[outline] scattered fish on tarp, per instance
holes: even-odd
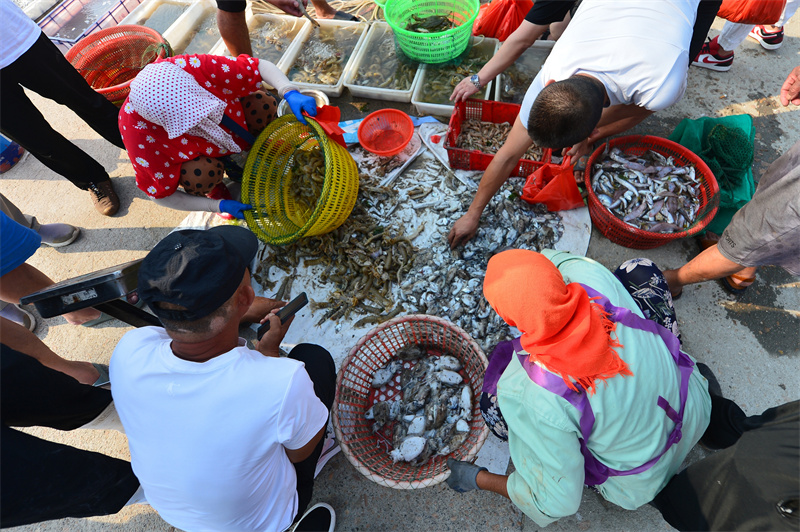
[[[652,150],[640,155],[627,154],[614,147],[605,156],[601,162],[593,165],[591,185],[600,202],[617,217],[633,227],[652,232],[669,233],[686,230],[694,223],[700,210],[702,184],[697,175],[695,167],[691,165],[682,166],[671,157],[667,157]]]

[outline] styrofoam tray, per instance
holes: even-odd
[[[251,36],[251,43],[253,47],[253,55],[259,59],[269,61],[276,65],[280,62],[284,55],[290,51],[295,41],[303,32],[306,27],[311,24],[306,18],[275,14],[249,14],[247,20],[248,32],[251,32],[264,26],[266,22],[275,23],[283,23],[290,24],[290,34],[293,33],[291,41],[274,61],[257,51],[258,44]],[[214,55],[231,55],[223,41],[221,41],[209,52]]]
[[[351,28],[355,31],[360,31],[360,35],[350,56],[345,64],[341,75],[336,84],[332,85],[292,82],[292,84],[302,89],[313,89],[323,91],[327,96],[340,97],[344,88],[344,81],[355,58],[364,42],[369,24],[364,22],[318,19],[317,20],[321,27],[342,27]],[[313,24],[308,24],[298,35],[277,66],[287,75],[302,51],[314,28]]]
[[[514,64],[530,68],[530,83],[535,78],[544,62],[555,44],[555,41],[548,41],[537,40],[531,47],[524,51]],[[514,99],[501,99],[501,89],[503,85],[503,78],[504,74],[500,73],[495,80],[495,100],[510,103],[521,104],[524,97],[524,90],[520,98]]]
[[[159,7],[165,4],[177,5],[185,8],[182,14],[178,17],[168,26],[163,31],[159,31],[158,28],[152,28],[164,35],[188,10],[192,4],[192,0],[144,0],[136,8],[121,21],[121,24],[128,24],[145,25]]]
[[[424,65],[420,76],[414,89],[411,102],[416,108],[418,115],[452,116],[454,105],[430,103],[423,100],[426,75],[431,67],[428,65]],[[496,53],[500,46],[500,42],[496,39],[492,38],[486,38],[473,47],[477,47],[494,46],[492,56]],[[482,94],[482,99],[490,100],[492,96],[492,82],[488,82]]]
[[[411,101],[413,92],[422,74],[421,68],[418,67],[408,90],[398,90],[360,85],[354,83],[366,55],[371,53],[373,44],[384,38],[387,32],[392,32],[391,28],[387,23],[378,21],[372,24],[362,45],[355,56],[349,71],[344,74],[344,85],[354,96],[371,98],[383,100],[407,103]]]
[[[138,6],[141,0],[119,0],[113,3],[105,12],[100,14],[93,22],[88,23],[82,31],[73,37],[60,36],[56,35],[65,27],[73,23],[73,19],[80,17],[83,9],[91,4],[91,0],[65,0],[40,20],[37,24],[58,48],[65,54],[78,40],[99,30],[118,25],[126,16]],[[76,27],[84,22],[75,20]]]
[[[217,8],[216,3],[212,0],[195,0],[187,11],[181,15],[169,29],[165,32],[163,36],[171,45],[174,51],[174,55],[180,55],[186,53],[186,48],[190,43],[199,25],[205,20],[207,16],[215,16]],[[222,38],[219,38],[205,50],[191,52],[193,53],[208,53],[220,43]]]

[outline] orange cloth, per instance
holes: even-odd
[[[616,327],[602,307],[592,302],[583,288],[577,283],[565,284],[561,274],[552,262],[539,253],[528,250],[508,250],[493,256],[488,263],[483,289],[487,301],[506,322],[522,331],[521,344],[532,361],[538,361],[549,370],[562,376],[567,384],[574,389],[573,380],[589,391],[594,391],[595,381],[608,379],[619,374],[629,376],[634,375],[613,348],[623,346],[610,336]]]

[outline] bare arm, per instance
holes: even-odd
[[[529,146],[533,143],[521,121],[517,116],[508,138],[487,168],[481,180],[475,196],[467,212],[456,222],[448,235],[450,246],[454,248],[474,237],[483,211],[491,199],[508,178]]]
[[[326,428],[324,424],[319,432],[305,445],[299,449],[293,450],[285,448],[287,456],[292,463],[297,463],[303,461],[311,455],[316,446],[325,434]]]
[[[0,336],[4,345],[33,358],[48,368],[67,374],[83,384],[92,384],[98,379],[99,373],[91,363],[66,360],[55,353],[29,330],[22,326],[4,318],[0,318]]]
[[[220,212],[219,207],[221,200],[218,200],[200,196],[194,196],[177,189],[172,195],[162,198],[150,198],[158,205],[177,210],[186,211]]]
[[[238,12],[229,12],[221,10],[217,10],[217,22],[220,34],[229,52],[234,57],[244,54],[252,56],[252,49],[244,11]]]
[[[495,56],[486,63],[478,73],[480,83],[484,86],[506,69],[528,48],[544,33],[548,26],[533,24],[524,19],[521,24],[508,38],[502,45]],[[450,99],[456,102],[463,101],[467,99],[478,91],[469,78],[465,77],[455,88]]]
[[[507,498],[509,498],[507,487],[508,476],[494,474],[487,471],[482,471],[478,473],[476,480],[478,487],[482,490],[491,491]]]

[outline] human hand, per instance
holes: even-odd
[[[244,204],[233,200],[221,200],[219,204],[219,208],[220,212],[229,214],[233,216],[238,219],[244,219],[243,211],[252,209],[252,206],[248,204]]]
[[[299,17],[301,17],[302,13],[299,8],[298,0],[266,0],[271,4],[285,12],[285,13]],[[308,4],[308,0],[299,0],[303,2],[304,6]]]
[[[570,148],[565,148],[562,152],[562,156],[569,156],[571,160],[576,161],[582,157],[582,156],[590,154],[592,150],[592,146],[591,137],[590,137],[574,145]]]
[[[317,112],[316,100],[314,98],[302,94],[296,90],[292,90],[284,93],[284,98],[288,103],[290,108],[297,119],[304,124],[308,124],[302,114],[304,112],[311,116],[316,116]]]
[[[446,482],[451,488],[460,493],[479,489],[477,485],[477,476],[482,471],[487,471],[487,468],[478,466],[469,462],[455,460],[450,457],[447,461],[447,465],[451,472]]]
[[[783,106],[788,106],[790,102],[794,105],[800,106],[800,66],[796,66],[789,74],[783,84],[780,91],[780,99]]]
[[[469,77],[466,77],[461,80],[455,88],[449,99],[455,103],[466,100],[471,96],[478,92],[479,89],[472,83]]]
[[[456,221],[448,234],[447,238],[451,249],[453,249],[465,243],[474,237],[478,228],[480,217],[481,216],[475,217],[468,212]]]
[[[277,314],[278,310],[286,304],[280,301],[280,306],[273,308],[267,316],[260,320],[260,324],[270,321],[270,328],[262,337],[260,341],[255,341],[255,348],[265,356],[280,357],[280,344],[287,332],[290,325],[294,318],[294,315],[283,324]]]
[[[274,309],[278,309],[284,306],[286,302],[269,298],[258,296],[256,296],[253,302],[247,311],[240,320],[240,324],[258,323],[270,313]]]

